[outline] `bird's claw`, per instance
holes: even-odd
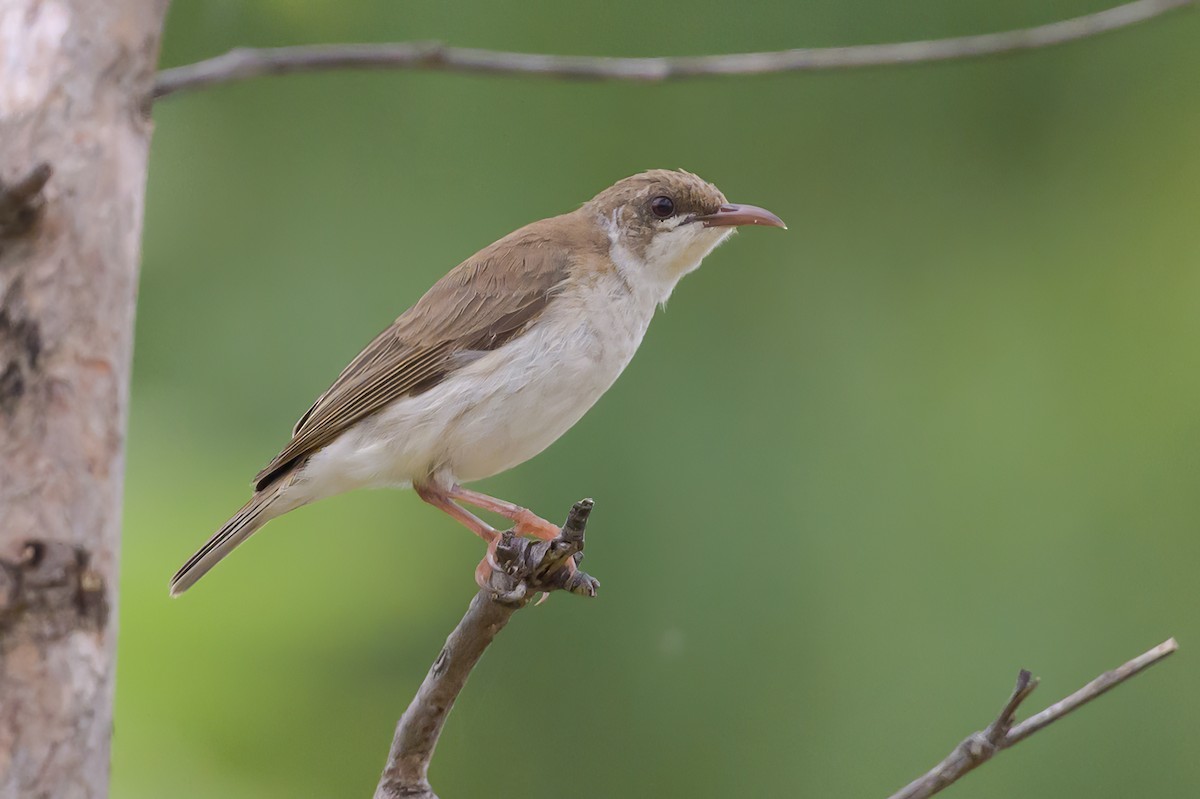
[[[545,529],[532,530],[551,524],[540,519],[541,525],[523,522],[489,540],[486,556],[476,569],[476,581],[496,602],[523,604],[539,594],[535,604],[542,605],[551,591],[560,590],[583,596],[596,596],[600,582],[578,569],[578,563],[582,560],[583,532],[591,503],[586,501],[575,506],[565,525],[550,539]],[[524,534],[531,534],[540,540],[525,539]]]
[[[600,586],[600,581],[581,571],[576,571],[569,579],[565,587],[567,591],[574,594],[584,596],[595,597]]]

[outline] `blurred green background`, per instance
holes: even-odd
[[[248,480],[285,442],[292,423],[353,355],[449,267],[520,224],[570,209],[619,178],[649,167],[686,167],[717,183],[731,199],[774,209],[792,230],[745,232],[683,282],[624,377],[582,422],[540,458],[478,486],[558,519],[582,495],[597,498],[586,567],[605,584],[597,601],[562,596],[519,615],[475,673],[445,731],[431,777],[442,796],[883,797],[923,771],[998,711],[1020,666],[1044,678],[1029,713],[1172,634],[1184,653],[970,776],[952,794],[980,798],[1194,796],[1200,791],[1197,573],[1200,557],[1200,14],[1186,12],[1098,39],[1023,55],[922,67],[653,85],[625,85],[411,73],[344,73],[263,80],[169,99],[156,106],[131,419],[114,768],[116,797],[351,797],[371,794],[396,721],[470,597],[480,543],[408,492],[353,493],[279,519],[179,601],[167,600],[167,577],[248,495]],[[976,0],[638,3],[242,2],[178,2],[172,7],[162,64],[187,63],[237,46],[439,38],[458,45],[569,53],[692,54],[942,37],[1025,26],[1103,9],[1103,0]]]

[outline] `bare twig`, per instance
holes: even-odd
[[[533,542],[505,533],[495,557],[501,569],[493,571],[490,588],[478,591],[462,620],[450,635],[415,696],[397,725],[387,763],[375,793],[375,799],[436,799],[427,778],[429,764],[446,718],[476,662],[516,611],[525,606],[537,593],[561,590],[594,597],[599,584],[583,572],[568,567],[568,560],[577,562],[582,556],[586,523],[594,503],[584,499],[573,506],[559,537],[550,542]]]
[[[1017,708],[1036,688],[1037,682],[1028,671],[1021,670],[1014,691],[996,719],[984,730],[973,734],[959,744],[942,762],[888,799],[923,799],[938,793],[967,773],[993,757],[997,753],[1012,746],[1175,652],[1179,646],[1172,638],[1119,667],[1100,676],[1069,696],[1019,724],[1014,724]]]
[[[180,91],[201,89],[261,76],[341,69],[418,70],[647,82],[702,77],[845,69],[910,64],[969,58],[1047,47],[1079,40],[1135,24],[1193,4],[1198,0],[1137,0],[1099,12],[1026,29],[952,38],[910,42],[687,57],[620,58],[522,53],[451,47],[437,41],[382,44],[343,44],[254,49],[240,48],[207,60],[162,71],[152,94],[157,99]]]
[[[1113,670],[1101,675],[1077,691],[1012,728],[1006,736],[1005,747],[1014,745],[1086,703],[1100,696],[1128,679],[1160,661],[1178,649],[1177,641],[1172,638]]]

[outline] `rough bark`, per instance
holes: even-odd
[[[114,669],[117,569],[129,372],[150,126],[144,100],[153,83],[166,0],[5,0],[0,5],[0,195],[0,797],[101,797],[107,795]]]

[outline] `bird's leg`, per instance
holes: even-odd
[[[561,534],[560,526],[540,517],[528,509],[494,497],[455,485],[447,491],[447,498],[457,500],[481,509],[496,513],[514,522],[514,532],[520,535],[530,535],[544,541],[552,540]]]
[[[444,512],[484,539],[488,545],[485,557],[477,566],[475,576],[477,584],[482,588],[487,588],[493,570],[499,568],[495,558],[496,547],[501,538],[500,534],[488,524],[454,502],[448,493],[435,487],[424,485],[414,485],[414,490],[422,500]]]
[[[530,535],[543,541],[549,541],[558,537],[562,532],[559,526],[538,516],[529,509],[455,484],[449,489],[448,496],[470,505],[504,516],[514,522],[514,532],[520,535]],[[574,574],[578,568],[575,559],[571,558],[565,563],[569,573]],[[494,566],[494,543],[489,546],[489,561]],[[477,582],[482,586],[480,571],[485,564],[481,563],[476,572]],[[544,594],[536,604],[540,605],[550,595]]]
[[[454,502],[450,493],[438,488],[422,485],[414,485],[414,490],[422,500],[444,512],[482,538],[491,545],[499,538],[499,533],[491,526]]]

